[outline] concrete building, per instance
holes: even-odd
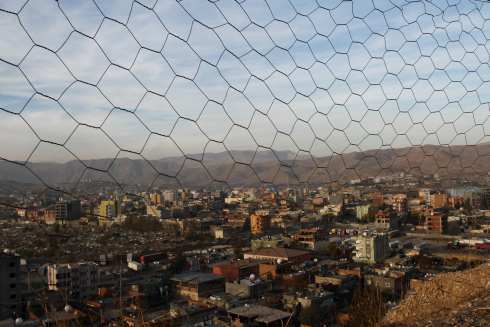
[[[343,208],[343,204],[328,204],[323,207],[323,208],[319,210],[319,212],[321,215],[325,215],[338,216],[341,212]]]
[[[353,259],[358,262],[363,262],[372,264],[382,262],[389,256],[390,252],[388,236],[385,234],[372,234],[364,233],[356,238],[355,248],[355,255]]]
[[[71,299],[82,300],[96,294],[99,280],[97,264],[92,262],[80,262],[82,263],[64,264],[54,264],[48,265],[47,270],[48,289],[51,290],[65,292]]]
[[[227,239],[231,238],[235,236],[237,231],[227,226],[214,226],[212,227],[211,228],[212,236],[216,239]]]
[[[162,195],[160,193],[156,192],[152,193],[150,193],[149,196],[150,203],[151,205],[158,206],[162,204]]]
[[[396,194],[391,197],[391,201],[392,209],[399,214],[403,214],[407,212],[408,208],[408,202],[407,195],[405,194]]]
[[[231,320],[231,326],[237,327],[256,326],[286,326],[287,322],[290,318],[292,314],[281,310],[275,309],[260,305],[245,305],[245,306],[234,308],[227,311]]]
[[[120,213],[120,206],[118,201],[116,200],[102,200],[98,208],[98,214],[100,217],[107,218],[116,218]]]
[[[448,218],[446,214],[445,213],[437,212],[431,209],[429,210],[428,210],[425,216],[425,224],[424,226],[426,231],[432,233],[446,233],[448,229]]]
[[[256,278],[254,274],[248,278],[240,280],[240,282],[227,282],[225,288],[226,286],[226,293],[236,297],[245,298],[257,298],[261,296],[272,289],[272,281],[268,280],[263,280]]]
[[[313,284],[311,284],[306,288],[305,288],[300,291],[284,293],[282,298],[283,308],[289,312],[293,312],[298,303],[301,304],[301,311],[309,313],[305,315],[300,315],[299,319],[302,326],[313,326],[317,327],[326,325],[330,326],[333,324],[335,317],[334,313],[336,308],[335,301],[335,296],[334,292],[325,291],[324,289]]]
[[[222,293],[225,291],[225,277],[207,273],[198,273],[184,273],[174,276],[171,280],[173,283],[176,294],[194,301],[199,301],[199,299]]]
[[[489,210],[490,208],[490,187],[488,187],[483,189],[482,188],[480,196],[481,198],[481,209],[485,210]]]
[[[380,231],[389,231],[397,229],[400,227],[400,220],[399,218],[396,214],[392,212],[388,212],[380,210],[376,213],[375,218],[375,228]]]
[[[431,190],[427,188],[423,188],[418,191],[418,194],[419,198],[425,205],[427,207],[431,205]]]
[[[360,204],[355,206],[356,214],[356,218],[359,220],[366,220],[368,216],[371,205],[369,204]]]
[[[16,255],[4,253],[0,253],[0,320],[14,317],[21,314],[22,310],[22,304],[21,293],[22,287],[20,271],[20,257]]]
[[[158,218],[162,218],[162,211],[160,207],[156,205],[147,205],[146,209],[147,213],[148,216]]]
[[[423,209],[423,201],[419,198],[412,198],[414,199],[410,199],[407,204],[408,210],[410,213],[415,215],[421,213]]]
[[[322,230],[318,228],[311,228],[307,229],[302,229],[292,236],[293,240],[300,245],[310,250],[314,250],[318,251],[326,249],[329,243],[327,239],[327,234]]]
[[[81,217],[81,205],[80,200],[64,201],[65,200],[55,203],[55,217],[57,222],[63,223],[70,220],[79,220]]]
[[[376,287],[378,289],[386,296],[391,299],[398,299],[407,291],[409,282],[405,279],[405,274],[395,272],[391,272],[383,275],[369,274],[364,276],[366,286]]]
[[[226,281],[231,282],[238,281],[242,279],[247,278],[251,275],[257,275],[259,272],[259,266],[257,262],[245,260],[239,260],[241,261],[226,262],[222,262],[212,265],[212,271],[214,275],[225,277]]]
[[[57,223],[56,216],[56,212],[54,206],[55,205],[50,206],[50,207],[42,209],[42,211],[41,216],[45,223],[49,225],[55,224]]]
[[[270,228],[271,217],[267,214],[263,213],[255,213],[257,214],[252,214],[250,217],[250,221],[251,233],[254,235],[260,235],[266,233]]]
[[[175,202],[176,198],[176,194],[175,191],[170,190],[167,190],[163,191],[163,200],[166,202],[171,203]]]
[[[314,276],[314,280],[315,284],[324,286],[330,289],[340,288],[345,287],[349,287],[357,284],[358,278],[354,276],[350,275],[327,274],[327,275],[322,274],[318,274]]]
[[[430,206],[435,209],[439,209],[442,208],[447,207],[448,203],[448,197],[446,193],[434,193],[430,195]]]

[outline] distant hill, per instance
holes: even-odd
[[[7,181],[18,183],[39,184],[37,176],[50,186],[73,185],[80,181],[84,183],[99,181],[104,183],[116,181],[125,185],[144,185],[172,186],[176,184],[175,179],[164,176],[177,176],[182,186],[201,187],[209,185],[213,180],[226,181],[231,185],[253,186],[263,181],[281,185],[308,181],[314,183],[321,183],[371,177],[384,176],[403,173],[408,173],[418,176],[438,174],[442,178],[463,177],[479,179],[483,176],[488,176],[490,172],[490,142],[473,146],[429,146],[373,150],[321,157],[313,157],[305,154],[299,155],[286,151],[239,151],[212,153],[193,155],[189,158],[173,157],[147,161],[140,157],[91,160],[84,160],[85,167],[80,161],[72,161],[64,163],[28,163],[25,167],[5,161],[0,161],[0,180],[4,186]],[[157,172],[163,174],[160,178]],[[107,174],[106,169],[113,178]]]

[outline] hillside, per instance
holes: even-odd
[[[490,262],[469,270],[460,272],[441,274],[421,284],[396,307],[387,313],[382,324],[385,327],[393,327],[397,326],[406,327],[431,326],[490,326]]]
[[[98,181],[106,182],[113,181],[110,176],[100,171],[108,171],[118,183],[129,185],[151,185],[159,173],[170,176],[177,175],[182,186],[199,187],[208,186],[211,180],[227,181],[231,185],[253,186],[263,181],[281,185],[307,181],[320,184],[335,181],[344,181],[352,179],[392,175],[404,172],[419,176],[438,174],[442,179],[460,177],[478,180],[490,174],[490,142],[473,146],[436,146],[432,145],[393,149],[389,148],[321,157],[315,157],[305,154],[297,154],[286,151],[238,151],[198,154],[191,156],[193,160],[182,157],[172,157],[146,161],[140,156],[124,157],[113,159],[86,160],[61,163],[39,162],[27,163],[27,168],[5,161],[0,161],[0,181],[10,181],[20,183],[38,183],[36,175],[49,185],[53,186],[75,184],[80,180],[85,182]],[[167,184],[176,182],[169,179],[155,181]],[[87,169],[87,166],[98,170]]]

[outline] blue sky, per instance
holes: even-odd
[[[221,142],[227,150],[271,149],[308,152],[316,156],[370,149],[427,144],[473,144],[489,141],[490,65],[490,3],[469,0],[420,2],[416,1],[360,0],[356,1],[256,0],[179,1],[171,0],[24,1],[0,0],[0,137],[11,142],[0,142],[0,157],[11,160],[67,161],[77,156],[82,159],[114,157],[120,149],[142,154],[148,159],[213,151]]]

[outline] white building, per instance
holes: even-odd
[[[372,234],[364,233],[355,239],[355,255],[353,259],[358,262],[373,263],[378,263],[384,261],[390,254],[389,242],[387,234]]]
[[[96,294],[97,290],[99,277],[97,264],[92,262],[80,262],[82,263],[66,264],[50,264],[47,268],[47,272],[48,286],[49,290],[61,291],[65,292],[72,298],[81,300],[90,296]]]
[[[215,239],[224,239],[225,237],[225,229],[222,227],[220,227],[216,226],[216,227],[212,229],[213,234]]]
[[[224,199],[225,203],[226,204],[230,205],[239,204],[243,202],[243,198],[242,197],[234,196],[229,196]]]
[[[330,215],[338,216],[342,209],[342,204],[327,204],[329,205],[325,205],[322,209],[320,209],[319,213],[323,215],[332,214]]]

